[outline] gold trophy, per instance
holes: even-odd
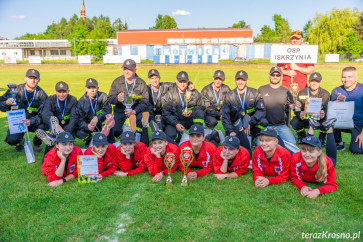
[[[192,162],[193,160],[193,154],[192,148],[188,147],[185,147],[181,149],[180,160],[183,165],[184,169],[184,174],[183,178],[181,182],[181,186],[187,186],[188,184],[188,180],[186,175],[187,173],[187,169]]]
[[[10,94],[11,92],[12,97],[14,100],[16,99],[16,95],[15,90],[17,86],[17,84],[15,83],[11,83],[7,84],[7,85],[10,90]],[[14,102],[11,106],[11,110],[17,110],[19,108],[17,102],[15,101]]]
[[[172,153],[168,153],[165,155],[164,162],[164,163],[168,170],[168,175],[166,180],[165,183],[166,186],[172,186],[173,184],[173,183],[172,179],[170,175],[171,173],[171,169],[175,163],[175,155]]]
[[[185,107],[183,111],[183,114],[187,114],[188,112],[188,104],[190,101],[192,97],[192,91],[188,89],[187,88],[185,95]]]
[[[297,100],[298,101],[299,86],[298,83],[293,83],[293,77],[291,77],[290,90],[291,93],[293,97],[294,102],[295,104]],[[301,109],[300,107],[295,107],[295,111],[297,112],[302,110]]]

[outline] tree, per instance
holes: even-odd
[[[255,38],[255,42],[277,42],[278,36],[278,34],[272,29],[269,26],[265,25],[261,28],[261,34],[260,34]]]
[[[363,51],[363,46],[362,42],[355,33],[350,33],[347,35],[347,39],[345,43],[343,44],[341,49],[339,53],[349,55],[347,56],[359,57],[360,55]]]
[[[358,39],[360,39],[363,43],[363,12],[360,12],[360,15],[357,22],[356,23],[353,27],[355,32],[357,33]]]
[[[177,27],[177,25],[175,19],[167,15],[163,15],[159,14],[158,15],[155,21],[155,26],[149,28],[154,29],[176,29]]]
[[[353,26],[357,23],[359,17],[359,13],[357,9],[351,10],[347,8],[342,10],[333,8],[331,11],[324,14],[318,14],[314,17],[312,26],[308,29],[309,43],[319,45],[319,54],[335,53],[339,53],[342,49],[343,45],[345,45],[347,41],[347,37],[350,33],[354,32]]]
[[[241,20],[237,23],[233,24],[230,28],[250,28],[250,25],[247,25],[245,21],[243,20]]]
[[[309,37],[308,32],[309,30],[312,26],[312,21],[310,20],[304,25],[303,30],[303,34],[305,41],[309,41]]]
[[[290,28],[287,20],[283,18],[279,15],[275,14],[272,19],[274,20],[275,24],[275,30],[274,30],[270,27],[266,25],[263,26],[260,31],[261,33],[253,40],[256,42],[287,42],[290,40],[291,30]]]
[[[118,18],[113,22],[112,27],[113,31],[113,35],[112,38],[117,38],[117,32],[124,31],[122,30],[127,30],[128,28],[127,22],[125,20],[125,24],[123,24],[120,18]]]

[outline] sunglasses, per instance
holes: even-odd
[[[269,76],[276,77],[280,77],[282,75],[280,74],[272,74]]]

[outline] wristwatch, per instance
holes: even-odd
[[[66,179],[64,178],[62,178],[63,183],[67,182],[66,181]]]
[[[227,179],[227,175],[226,173],[224,179]]]
[[[128,176],[128,172],[126,172],[126,176]]]

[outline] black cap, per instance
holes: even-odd
[[[189,81],[189,78],[187,72],[183,71],[182,71],[178,73],[177,76],[177,80],[180,81]]]
[[[93,145],[107,145],[109,144],[107,140],[107,138],[104,134],[100,133],[96,133],[93,137],[92,141]]]
[[[56,92],[57,91],[59,91],[63,90],[68,91],[69,88],[67,83],[66,83],[62,81],[61,81],[57,83],[55,87]]]
[[[189,135],[192,134],[199,134],[204,135],[204,129],[202,125],[198,124],[194,124],[190,127],[189,131]]]
[[[135,141],[135,137],[134,133],[130,131],[125,131],[127,132],[123,132],[120,139],[120,143],[125,143],[130,142],[134,143]]]
[[[123,63],[123,68],[128,68],[126,69],[134,70],[136,67],[136,62],[134,60],[130,59],[126,59]]]
[[[215,71],[215,72],[213,76],[213,79],[217,79],[218,78],[224,81],[225,79],[225,74],[222,70],[219,70]]]
[[[301,144],[306,144],[316,147],[321,148],[321,143],[319,139],[314,136],[309,136],[305,137],[301,142],[298,143]]]
[[[320,73],[316,72],[315,72],[311,74],[309,78],[309,81],[314,80],[321,82],[322,81],[322,77]]]
[[[28,69],[26,73],[26,77],[36,77],[38,79],[40,78],[40,74],[38,70],[32,69]]]
[[[98,87],[98,83],[96,79],[90,78],[86,80],[86,87]]]
[[[245,71],[241,70],[237,72],[235,76],[235,79],[241,79],[246,80],[248,79],[248,75]]]
[[[70,132],[63,132],[61,133],[60,133],[56,139],[56,143],[74,142],[74,138]]]
[[[281,74],[282,76],[282,71],[280,67],[276,66],[271,68],[269,73],[270,75],[274,73],[275,72],[277,72]]]
[[[275,129],[273,128],[267,128],[263,130],[258,133],[257,136],[262,135],[266,135],[277,138],[277,133]]]
[[[158,139],[163,140],[167,140],[166,134],[164,132],[160,131],[157,131],[152,134],[152,139],[150,140]]]
[[[151,76],[155,76],[154,75],[159,77],[160,79],[160,76],[158,70],[154,69],[150,69],[152,70],[149,70],[148,74],[148,78],[150,78]]]
[[[238,149],[240,145],[240,140],[235,136],[227,136],[222,144],[223,146],[225,145],[230,147],[234,149]]]

